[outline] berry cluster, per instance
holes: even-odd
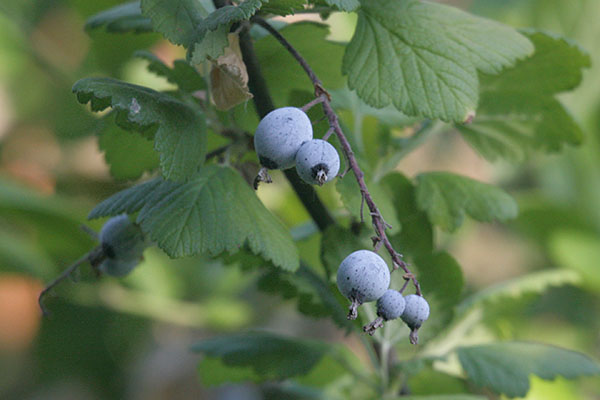
[[[256,182],[261,180],[271,182],[265,169],[286,169],[295,166],[299,176],[307,183],[321,185],[331,180],[337,175],[340,165],[339,155],[333,146],[324,140],[314,139],[311,121],[303,110],[293,107],[283,107],[270,112],[260,121],[254,136],[254,146],[262,167]],[[347,256],[340,265],[337,274],[337,284],[341,293],[351,301],[347,318],[353,320],[358,316],[358,308],[362,303],[377,301],[377,318],[372,322],[364,326],[363,330],[371,335],[386,321],[401,318],[411,330],[410,341],[414,344],[418,341],[417,331],[429,315],[429,305],[422,296],[415,294],[405,296],[399,291],[390,289],[390,271],[385,261],[375,252],[367,250],[358,250]]]
[[[399,318],[403,320],[411,330],[410,339],[411,343],[416,344],[418,340],[417,331],[429,316],[429,305],[423,297],[415,294],[404,296],[400,291],[389,289],[390,281],[390,273],[386,262],[375,252],[368,250],[358,250],[347,256],[340,265],[337,274],[337,284],[341,293],[351,301],[347,318],[353,320],[357,318],[357,309],[363,303],[377,300],[377,318],[362,329],[372,336],[376,329],[383,326],[383,322]]]
[[[284,107],[275,110],[266,115],[259,123],[254,136],[254,146],[260,162],[267,169],[286,169],[295,166],[299,176],[307,183],[322,185],[331,180],[337,175],[340,165],[340,158],[335,148],[325,140],[313,139],[312,123],[304,111],[294,107]],[[261,180],[270,181],[263,177]]]

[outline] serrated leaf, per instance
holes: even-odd
[[[330,346],[321,342],[300,339],[263,332],[251,332],[218,337],[200,342],[192,346],[193,351],[205,354],[208,358],[210,367],[215,365],[214,359],[218,358],[224,365],[235,370],[241,368],[246,369],[245,378],[255,378],[257,381],[280,380],[307,373],[329,352]],[[199,367],[200,376],[204,384],[217,384],[223,382],[214,379],[210,369],[205,367],[203,359]]]
[[[328,89],[340,88],[345,84],[345,80],[340,73],[341,63],[344,47],[339,44],[325,40],[329,34],[329,29],[327,25],[310,22],[301,22],[285,26],[279,31],[309,63],[317,75],[325,84]],[[287,51],[283,51],[280,43],[269,34],[256,42],[255,50],[261,65],[261,70],[271,91],[275,103],[280,106],[288,105],[289,97],[293,91],[302,90],[313,93],[314,89],[304,70]]]
[[[433,228],[427,217],[427,214],[419,209],[417,204],[414,184],[407,178],[399,173],[392,173],[383,178],[381,182],[389,191],[394,208],[401,225],[401,231],[395,235],[391,236],[390,239],[393,243],[396,250],[405,255],[409,255],[413,256],[430,254],[433,250]]]
[[[78,101],[83,104],[91,102],[92,111],[101,111],[111,106],[116,113],[116,121],[118,125],[127,130],[133,130],[147,134],[154,138],[154,148],[160,155],[160,162],[163,176],[168,179],[177,180],[186,179],[197,171],[198,167],[203,164],[206,152],[206,125],[204,115],[172,97],[145,87],[139,86],[108,78],[84,78],[75,83],[72,90],[77,94]]]
[[[267,210],[244,180],[231,168],[212,165],[205,167],[187,182],[175,182],[156,179],[133,187],[118,193],[107,199],[94,208],[90,214],[89,218],[119,214],[125,212],[130,214],[139,211],[137,221],[143,230],[162,249],[172,257],[178,257],[204,253],[215,256],[225,251],[236,252],[246,243],[252,251],[281,268],[292,271],[297,269],[299,264],[298,251],[287,229]]]
[[[182,45],[187,48],[198,38],[203,36],[204,32],[201,28],[200,25],[208,13],[199,0],[141,0],[141,4],[142,14],[151,20],[154,30],[160,33],[173,43],[178,45]]]
[[[228,38],[230,27],[229,25],[223,25],[212,31],[206,31],[202,39],[196,42],[191,50],[191,62],[194,64],[199,64],[206,60],[214,60],[223,55],[229,44],[229,38]]]
[[[206,89],[206,84],[203,78],[194,67],[184,60],[179,59],[174,61],[172,69],[166,65],[154,54],[143,50],[134,52],[134,56],[145,60],[149,62],[147,69],[155,74],[165,78],[170,82],[176,85],[182,90],[189,93],[199,90]]]
[[[308,267],[302,264],[293,274],[275,270],[271,270],[262,276],[258,282],[258,288],[267,293],[279,295],[285,299],[297,299],[297,308],[302,314],[316,318],[331,317],[334,322],[341,328],[348,330],[352,329],[352,324],[348,321],[346,316],[347,312],[340,300],[336,295],[338,291],[333,285],[327,285],[324,280]]]
[[[554,96],[558,93],[572,89],[579,85],[582,78],[582,69],[590,66],[590,57],[574,43],[566,39],[545,33],[529,31],[525,35],[535,44],[535,52],[532,57],[518,62],[513,68],[507,69],[497,76],[481,75],[481,99],[477,117],[471,125],[461,125],[457,126],[463,137],[483,156],[493,161],[502,158],[511,161],[522,161],[531,150],[558,151],[566,144],[576,145],[581,142],[583,134],[581,129],[564,107]]]
[[[219,26],[232,24],[233,23],[248,19],[254,15],[261,7],[263,3],[268,1],[258,0],[245,0],[238,5],[227,5],[217,9],[211,13],[199,23],[198,29],[202,32],[209,30],[216,30]]]
[[[490,20],[477,17],[445,5],[415,0],[363,0],[358,11],[359,17],[355,33],[345,52],[342,72],[348,75],[348,84],[368,104],[378,108],[393,104],[401,111],[408,115],[415,115],[451,121],[463,122],[472,116],[478,104],[478,71],[497,74],[502,68],[514,65],[516,60],[531,54],[533,47],[529,40],[513,29]]]
[[[464,347],[457,349],[459,360],[469,379],[478,386],[487,387],[496,392],[511,397],[524,397],[530,389],[529,377],[532,373],[546,380],[554,380],[558,375],[570,379],[583,376],[600,374],[600,367],[598,363],[583,354],[553,346],[539,343],[511,342],[504,342],[468,347]]]
[[[137,179],[146,171],[151,171],[159,166],[159,159],[158,154],[153,150],[153,142],[139,135],[124,131],[115,126],[111,126],[99,135],[98,144],[100,149],[104,154],[105,161],[110,167],[110,172],[112,176],[118,179]]]
[[[271,0],[261,7],[261,12],[270,13],[282,16],[293,14],[295,10],[303,10],[307,0]]]
[[[325,1],[328,5],[333,6],[343,11],[351,12],[352,11],[356,10],[360,5],[360,4],[359,0],[325,0]]]
[[[468,215],[477,221],[488,222],[495,220],[504,220],[516,217],[519,208],[513,198],[500,188],[462,176],[445,172],[430,172],[417,175],[417,181],[416,198],[419,209],[425,211],[432,223],[439,226],[444,230],[451,232],[457,229],[463,222],[465,215]]]
[[[136,33],[148,32],[152,31],[151,21],[142,15],[139,1],[135,1],[118,5],[103,11],[87,19],[84,29],[88,31],[104,27],[107,32],[116,33],[122,33],[132,31]]]
[[[388,231],[391,235],[401,231],[401,224],[398,220],[394,206],[387,188],[369,179],[365,179],[367,187],[382,216],[391,227]],[[355,219],[361,221],[361,211],[362,195],[359,186],[353,173],[349,172],[342,178],[338,179],[335,186],[345,207]],[[365,202],[362,206],[363,221],[371,221],[370,211]]]
[[[520,297],[530,293],[540,294],[552,287],[567,285],[575,285],[580,284],[582,280],[579,274],[574,271],[564,270],[546,270],[548,271],[535,272],[503,282],[498,283],[479,291],[463,300],[457,307],[457,314],[463,314],[467,311],[479,305],[484,305],[499,302],[505,299],[511,299]]]

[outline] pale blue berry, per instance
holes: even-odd
[[[294,166],[296,154],[303,143],[312,139],[313,135],[312,123],[304,111],[298,108],[292,107],[284,107],[272,111],[265,116],[259,123],[254,136],[254,142],[255,150],[262,165],[268,169],[286,169]]]
[[[366,302],[374,301],[381,297],[389,287],[390,281],[390,274],[389,269],[386,263],[380,256],[373,252],[368,250],[360,250],[352,253],[345,258],[340,265],[337,274],[337,284],[341,293],[351,301],[350,310],[348,315],[348,319],[355,319],[357,316],[357,307]]]
[[[296,169],[300,177],[306,182],[310,184],[315,184],[322,185],[331,180],[337,175],[340,165],[340,159],[337,151],[331,144],[324,140],[318,139],[314,139],[303,143],[296,155]]]
[[[100,232],[99,237],[105,258],[99,266],[100,271],[113,276],[123,276],[127,274],[141,261],[143,252],[147,245],[144,235],[139,226],[133,223],[127,215],[120,215],[111,218],[104,224]]]

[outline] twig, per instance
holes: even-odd
[[[309,102],[303,106],[301,107],[302,111],[306,112],[309,110],[314,106],[324,101],[323,96],[319,96]]]
[[[88,253],[87,253],[68,267],[56,278],[49,284],[45,288],[39,295],[38,302],[44,316],[48,316],[50,314],[43,302],[44,298],[49,291],[62,281],[68,277],[82,264],[90,260],[90,257],[93,251]]]
[[[353,151],[339,124],[338,116],[332,108],[329,95],[323,87],[322,83],[304,58],[298,52],[281,34],[262,18],[258,17],[254,17],[250,20],[259,25],[265,29],[283,45],[297,61],[305,71],[313,85],[316,97],[323,97],[322,107],[331,127],[334,131],[340,142],[343,151],[356,178],[362,195],[370,211],[373,225],[376,234],[390,255],[394,264],[401,267],[406,273],[411,275],[417,294],[421,296],[421,290],[418,281],[408,268],[405,262],[401,259],[401,255],[395,251],[385,232],[387,227],[385,222],[366,185],[363,172],[359,166]]]

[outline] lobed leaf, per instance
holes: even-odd
[[[109,78],[84,78],[75,83],[72,90],[77,94],[78,101],[83,104],[90,102],[92,111],[101,111],[111,106],[116,113],[116,121],[118,125],[127,130],[135,130],[154,138],[154,148],[160,155],[160,163],[163,176],[168,179],[177,180],[185,179],[193,175],[203,163],[206,152],[206,125],[204,115],[200,112],[172,97],[145,87],[131,84]]]
[[[349,331],[353,326],[346,318],[347,311],[340,301],[343,298],[335,296],[339,290],[333,285],[326,284],[324,280],[306,265],[301,265],[294,273],[290,273],[276,270],[271,270],[265,274],[259,279],[258,284],[259,289],[267,293],[279,295],[285,299],[297,299],[297,307],[300,312],[305,315],[316,318],[330,317],[336,325]]]
[[[294,14],[295,10],[304,10],[304,5],[308,2],[305,0],[269,0],[269,2],[263,5],[260,12],[270,13],[282,16]]]
[[[463,222],[466,214],[479,221],[488,222],[495,220],[504,220],[516,217],[519,208],[513,198],[501,189],[489,184],[484,183],[462,176],[445,172],[430,172],[418,175],[417,180],[416,196],[418,207],[427,213],[430,221],[444,230],[451,232],[456,230]]]
[[[162,249],[171,257],[178,257],[204,253],[215,256],[225,251],[236,252],[246,243],[255,254],[260,254],[275,265],[284,269],[292,271],[298,269],[299,261],[297,249],[287,229],[267,210],[244,180],[231,168],[212,165],[205,167],[196,175],[186,182],[165,181],[158,178],[122,191],[107,199],[94,208],[88,218],[139,212],[137,219],[143,230]]]
[[[457,353],[461,364],[469,379],[478,386],[487,387],[495,392],[503,394],[509,397],[524,397],[530,389],[529,377],[532,373],[546,380],[552,380],[559,376],[571,379],[582,376],[600,374],[600,364],[583,354],[553,346],[539,343],[513,342],[503,342],[490,344],[458,348]]]
[[[355,33],[345,52],[342,72],[348,75],[348,84],[369,105],[380,108],[393,104],[405,114],[461,122],[471,119],[478,104],[478,79],[477,72],[496,73],[532,53],[533,47],[528,39],[513,29],[493,21],[477,17],[445,5],[415,0],[363,0],[358,11],[359,17]]]
[[[85,27],[86,32],[104,27],[107,32],[116,33],[123,33],[132,31],[136,33],[149,32],[153,30],[151,20],[142,15],[140,5],[140,1],[134,1],[118,5],[98,13],[86,20]]]
[[[269,1],[259,0],[244,0],[238,5],[227,5],[215,10],[199,23],[198,28],[202,33],[208,30],[214,31],[219,27],[223,25],[229,25],[233,23],[248,19],[254,15],[261,7],[263,3],[267,3]]]
[[[192,346],[193,351],[205,354],[205,358],[200,363],[199,372],[204,384],[215,384],[222,383],[222,379],[215,379],[213,368],[220,363],[231,371],[234,378],[240,376],[240,369],[242,369],[241,375],[245,378],[257,381],[280,380],[308,373],[330,350],[330,346],[322,342],[295,338],[264,332],[250,332],[217,337],[202,341]]]
[[[349,12],[354,11],[360,6],[360,1],[358,0],[325,0],[325,1],[328,5],[333,6],[343,11]]]
[[[146,171],[151,171],[159,166],[159,159],[158,155],[153,148],[153,143],[149,140],[139,135],[124,131],[116,126],[111,126],[99,135],[98,144],[100,149],[104,154],[105,161],[109,165],[111,175],[118,179],[137,179]]]
[[[582,78],[582,69],[590,66],[590,56],[579,47],[569,40],[542,32],[526,31],[525,35],[532,41],[536,50],[532,57],[518,62],[513,68],[507,69],[497,76],[481,75],[481,96],[478,116],[471,125],[457,126],[463,137],[484,157],[493,161],[500,158],[512,161],[521,161],[531,150],[558,151],[566,144],[576,145],[581,143],[583,134],[581,128],[560,102],[555,98],[556,94],[572,89],[579,85]]]
[[[171,42],[178,45],[182,45],[187,48],[200,37],[202,37],[204,33],[200,26],[205,17],[209,16],[208,12],[199,0],[141,0],[141,9],[144,16],[150,19],[154,30],[160,33]]]
[[[546,270],[532,273],[503,282],[498,283],[479,291],[463,300],[457,307],[457,314],[463,314],[475,306],[499,302],[504,299],[511,298],[518,298],[530,293],[540,294],[552,287],[581,283],[581,277],[577,272],[568,270]]]
[[[176,85],[183,91],[190,93],[207,88],[206,83],[203,78],[193,66],[187,61],[179,59],[174,61],[172,68],[164,64],[157,56],[150,52],[142,50],[134,52],[135,57],[141,58],[149,62],[147,69],[159,76],[166,78],[170,82]]]

